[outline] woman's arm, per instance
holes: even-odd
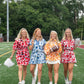
[[[62,48],[61,43],[58,43],[59,48],[57,52],[62,53]]]
[[[74,42],[74,51],[78,45],[75,43],[75,39]]]
[[[13,45],[13,48],[12,53],[10,57],[10,59],[12,59],[14,54],[18,47],[18,41],[16,39]]]
[[[31,43],[32,43],[29,47],[30,50],[32,50],[34,46],[34,40],[32,40]]]
[[[74,47],[74,51],[76,49],[77,45],[75,45]]]
[[[29,46],[29,49],[32,50],[34,45],[33,44]]]
[[[12,50],[12,55],[11,53],[10,59],[12,59],[14,55],[15,51],[16,50]]]

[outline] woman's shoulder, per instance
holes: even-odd
[[[28,41],[30,41],[30,39],[28,38],[25,39]]]
[[[63,39],[60,41],[63,42],[67,40]]]
[[[46,44],[50,44],[50,41],[46,41]]]
[[[42,41],[46,41],[43,37]]]
[[[45,39],[41,39],[40,41],[45,43],[47,41]]]
[[[73,40],[72,38],[72,42],[75,42],[74,38]]]
[[[30,41],[34,40],[35,41],[37,40],[31,39],[30,40]]]
[[[75,41],[73,38],[72,41]]]
[[[58,41],[58,44],[61,45],[61,43],[62,42]]]
[[[17,39],[19,38],[15,38],[15,41],[22,41],[22,39],[21,38]]]
[[[27,38],[25,39],[29,40],[29,38]]]
[[[15,42],[18,42],[20,40],[16,38],[15,37]]]
[[[62,42],[58,41],[58,45],[59,44]]]

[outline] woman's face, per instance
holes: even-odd
[[[27,34],[26,30],[22,30],[21,32],[21,36],[24,37],[28,36],[27,35]]]
[[[57,37],[56,33],[52,32],[51,33],[51,39],[56,39],[56,35]]]
[[[72,36],[71,35],[71,33],[70,29],[68,29],[65,31],[65,35],[68,37]]]
[[[36,36],[39,36],[37,37],[41,36],[41,30],[39,29],[38,31],[37,29]]]

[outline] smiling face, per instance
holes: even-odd
[[[69,29],[68,28],[65,32],[65,34],[67,38],[71,37],[71,30]]]
[[[50,37],[50,39],[54,40],[55,38],[56,40],[56,36],[57,36],[55,32],[51,32]]]
[[[27,37],[27,34],[26,30],[23,29],[21,32],[21,37],[24,38],[22,37]]]
[[[41,35],[41,30],[39,28],[36,33],[36,36],[40,37]]]

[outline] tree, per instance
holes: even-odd
[[[41,27],[42,33],[44,38],[49,37],[50,31],[53,30],[57,31],[59,38],[60,40],[62,37],[62,31],[66,29],[68,27],[69,27],[73,30],[74,36],[76,35],[77,37],[77,32],[80,30],[81,26],[83,23],[81,18],[78,18],[78,12],[81,10],[83,10],[83,7],[79,5],[82,4],[82,0],[81,1],[81,3],[74,0],[70,1],[66,0],[60,0],[24,0],[21,2],[18,1],[16,4],[13,0],[9,5],[9,12],[10,18],[9,16],[10,35],[10,39],[13,40],[14,40],[14,39],[18,33],[20,29],[24,27],[25,28],[27,29],[31,37],[32,35],[34,30],[39,27],[40,29]],[[6,35],[6,4],[0,3],[0,8],[1,8],[0,12],[0,16],[2,19],[2,23],[0,28],[1,30],[0,32],[3,32],[4,36]],[[62,1],[65,3],[63,4],[62,5]],[[76,9],[76,13],[75,11]],[[79,34],[78,36],[80,36]],[[76,29],[78,30],[75,30]]]

